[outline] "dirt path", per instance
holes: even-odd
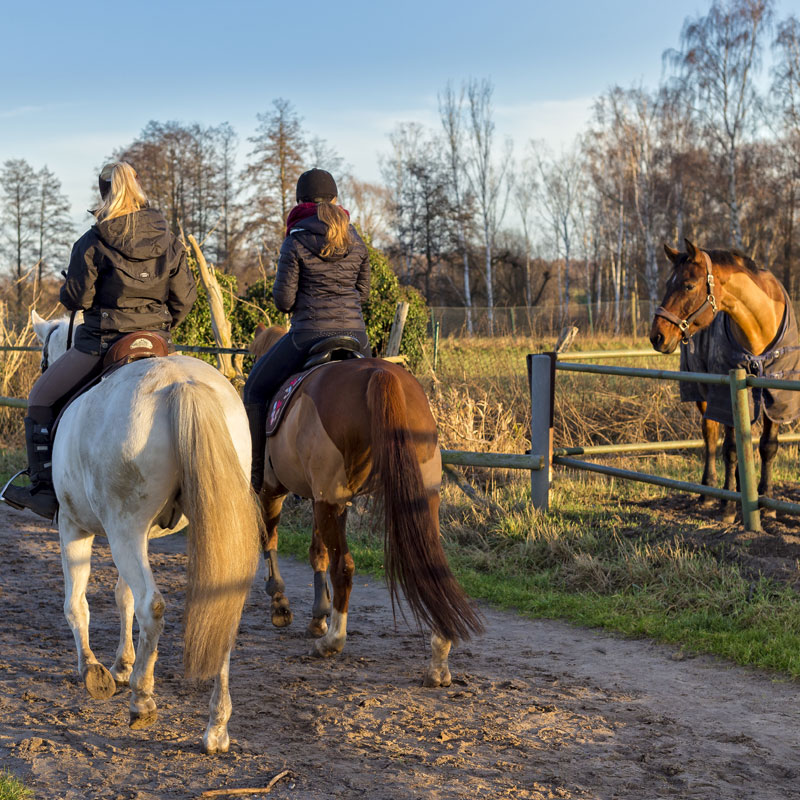
[[[267,604],[260,578],[247,604],[232,668],[232,752],[216,759],[203,756],[198,746],[207,715],[208,687],[193,687],[181,680],[179,630],[184,578],[180,536],[154,542],[152,562],[169,610],[156,673],[160,720],[150,731],[128,729],[127,689],[105,703],[89,699],[75,675],[75,645],[62,614],[62,581],[56,533],[30,514],[0,509],[0,764],[25,780],[40,798],[140,800],[199,797],[205,789],[265,786],[283,768],[292,772],[274,786],[269,798],[369,798],[375,800],[470,798],[692,798],[780,800],[800,797],[800,712],[797,686],[704,658],[681,660],[675,650],[641,641],[626,641],[552,622],[534,622],[487,610],[488,634],[451,655],[453,686],[427,691],[419,685],[427,655],[426,639],[400,624],[395,631],[384,585],[356,575],[347,646],[340,658],[323,661],[308,657],[309,642],[303,635],[311,600],[309,567],[285,560],[284,572],[295,608],[295,625],[279,632],[267,622]],[[116,577],[105,542],[97,542],[89,597],[94,651],[109,666],[115,649],[118,626],[112,591]]]

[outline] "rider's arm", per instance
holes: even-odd
[[[295,241],[290,236],[285,239],[280,251],[275,280],[273,287],[273,298],[278,310],[288,313],[293,309],[296,299],[298,284],[300,264]]]
[[[360,265],[358,276],[356,282],[356,288],[359,294],[362,306],[369,300],[370,292],[370,264],[368,252],[365,245],[364,250],[363,258]]]
[[[185,249],[175,238],[171,244],[174,251],[174,259],[170,274],[169,290],[167,300],[167,306],[172,318],[172,326],[173,330],[185,318],[191,309],[197,297],[196,283],[188,266]]]
[[[60,301],[69,311],[87,310],[91,308],[94,297],[98,272],[95,261],[96,257],[95,247],[91,244],[87,244],[83,236],[73,247],[65,282],[60,291]]]

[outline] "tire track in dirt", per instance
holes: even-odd
[[[57,534],[32,515],[0,508],[0,763],[33,787],[37,798],[136,800],[198,797],[205,789],[265,786],[283,768],[292,772],[272,788],[270,798],[370,798],[374,800],[489,798],[637,798],[693,798],[781,800],[800,796],[797,784],[800,725],[797,685],[703,657],[682,660],[676,650],[643,641],[628,641],[550,621],[531,621],[487,609],[487,635],[452,651],[453,686],[429,691],[419,685],[428,656],[427,638],[394,619],[384,585],[356,574],[345,653],[333,660],[312,659],[304,630],[311,606],[311,574],[308,565],[283,559],[282,567],[296,615],[292,628],[273,630],[260,576],[247,603],[230,675],[234,709],[230,727],[233,745],[228,755],[211,759],[200,752],[200,740],[207,716],[209,685],[194,686],[181,679],[180,620],[185,580],[181,536],[152,542],[152,564],[167,605],[167,620],[155,672],[160,718],[155,727],[140,732],[128,729],[128,690],[103,703],[89,699],[77,677],[74,644],[62,612],[63,590]],[[107,666],[112,661],[119,627],[112,593],[116,576],[105,541],[96,541],[89,595],[93,649]]]

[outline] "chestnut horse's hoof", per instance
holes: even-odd
[[[714,497],[706,495],[701,497],[700,507],[706,509],[713,508],[717,501]]]
[[[83,671],[83,680],[86,688],[91,697],[100,700],[106,700],[112,697],[116,691],[116,683],[110,672],[100,664],[90,664]]]
[[[324,616],[320,618],[312,618],[307,628],[307,634],[311,637],[318,638],[325,635],[328,629],[327,618]]]
[[[135,730],[142,729],[151,726],[157,721],[158,715],[157,710],[154,709],[143,712],[137,712],[131,711],[130,716],[129,727]]]

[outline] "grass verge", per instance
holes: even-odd
[[[3,768],[0,772],[0,800],[27,800],[32,797],[34,792]]]

